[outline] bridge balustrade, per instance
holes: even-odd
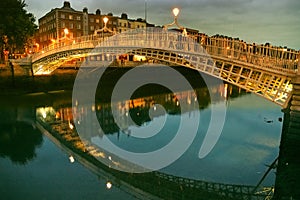
[[[210,55],[215,56],[226,58],[233,60],[240,61],[251,64],[256,65],[263,67],[277,69],[275,70],[286,72],[294,73],[297,71],[299,63],[299,52],[292,50],[284,48],[275,47],[263,45],[248,44],[242,41],[233,39],[221,38],[207,38],[204,40],[202,40],[201,44],[206,50]]]
[[[295,74],[298,69],[299,63],[299,51],[289,49],[280,47],[275,47],[268,45],[247,44],[246,42],[236,39],[220,37],[202,37],[200,43],[197,43],[195,38],[182,36],[176,32],[164,31],[157,29],[136,29],[124,33],[111,36],[110,37],[106,36],[92,35],[75,38],[73,40],[69,39],[63,39],[43,49],[32,57],[33,62],[57,53],[70,51],[78,49],[92,49],[98,46],[106,47],[124,47],[153,48],[166,50],[177,51],[182,54],[185,52],[188,54],[206,54],[206,51],[210,56],[232,61],[237,61],[263,68],[270,69],[289,74]]]

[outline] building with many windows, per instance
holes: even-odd
[[[39,24],[39,31],[36,40],[38,44],[39,42],[40,48],[47,46],[56,40],[58,40],[61,38],[67,37],[66,33],[64,30],[66,27],[69,31],[68,36],[69,38],[78,37],[84,35],[84,12],[77,11],[72,8],[71,7],[69,2],[64,2],[63,8],[57,8],[53,9],[48,13],[44,16],[38,20]]]
[[[66,1],[63,3],[63,7],[53,9],[44,16],[38,20],[39,26],[39,33],[37,34],[36,41],[39,45],[40,48],[50,45],[50,44],[59,40],[64,39],[72,40],[72,38],[93,34],[97,32],[96,30],[101,30],[104,26],[104,22],[103,18],[106,17],[108,18],[107,27],[110,31],[119,32],[123,32],[129,29],[142,28],[148,27],[146,21],[140,18],[136,20],[128,19],[127,14],[123,13],[121,17],[113,16],[112,12],[104,16],[98,8],[95,13],[89,13],[87,8],[84,7],[82,11],[78,11],[72,8],[70,2]]]

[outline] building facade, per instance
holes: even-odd
[[[120,17],[115,16],[111,13],[104,15],[101,12],[98,8],[95,13],[88,13],[88,8],[83,8],[83,11],[78,11],[72,8],[70,2],[66,1],[63,3],[63,7],[53,9],[44,16],[38,20],[39,26],[39,31],[35,39],[40,49],[50,45],[55,42],[63,39],[72,40],[73,38],[88,35],[96,34],[96,30],[102,30],[105,24],[104,23],[103,18],[107,16],[108,20],[106,26],[110,31],[117,32],[123,32],[129,29],[140,28],[146,28],[147,24],[145,20],[141,19],[133,20],[128,18],[127,14],[123,13]]]
[[[84,17],[84,13],[79,11],[72,9],[69,2],[64,2],[63,8],[57,8],[53,9],[48,13],[44,16],[38,20],[39,24],[39,32],[37,35],[36,41],[40,46],[42,48],[49,45],[55,41],[68,36],[69,39],[72,39],[74,37],[78,37],[84,35],[84,25],[83,21]],[[67,36],[64,30],[66,28],[70,31]]]

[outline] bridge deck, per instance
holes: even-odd
[[[154,59],[191,68],[231,83],[261,96],[284,107],[285,107],[293,89],[292,80],[300,74],[298,70],[300,61],[299,56],[299,51],[278,47],[274,47],[268,44],[264,45],[248,44],[240,40],[224,37],[212,37],[202,36],[199,43],[195,38],[183,36],[182,33],[166,31],[162,29],[136,29],[134,30],[104,38],[96,36],[87,36],[76,38],[72,40],[63,40],[45,48],[31,57],[33,71],[36,75],[43,74],[48,74],[52,72],[65,62],[75,59],[86,57],[101,62],[111,62],[117,59],[119,55],[128,54],[145,56],[149,59]]]

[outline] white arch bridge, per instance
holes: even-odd
[[[282,106],[285,107],[289,100],[292,94],[293,86],[292,81],[300,76],[299,65],[299,51],[292,51],[288,49],[268,46],[264,45],[251,45],[239,40],[225,37],[202,37],[200,42],[189,36],[183,36],[180,32],[168,31],[158,28],[150,28],[146,29],[136,29],[126,32],[114,35],[102,37],[93,35],[76,38],[72,40],[66,38],[56,43],[45,48],[31,57],[30,60],[34,75],[49,74],[66,62],[75,58],[88,57],[98,57],[103,61],[111,61],[119,55],[126,54],[146,56],[148,58],[166,62],[191,68],[220,79],[257,94]]]

